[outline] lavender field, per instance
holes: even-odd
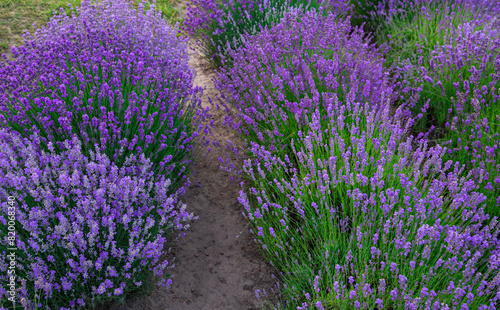
[[[253,289],[263,309],[424,309],[500,309],[500,1],[488,0],[216,0],[189,0],[182,23],[171,23],[154,4],[121,0],[85,0],[68,14],[62,9],[34,32],[24,34],[24,44],[12,48],[0,63],[0,309],[94,309],[152,291],[155,285],[168,289],[173,284],[164,250],[167,244],[179,242],[199,219],[181,199],[191,187],[195,166],[216,150],[220,167],[239,189],[237,200],[262,258],[276,270],[276,290]],[[215,70],[209,95],[193,83],[198,73],[189,65],[190,41]],[[212,216],[213,226],[228,224],[228,218]],[[204,172],[204,176],[221,185],[220,174]],[[204,309],[196,302],[177,309]],[[243,142],[231,143],[228,132]],[[235,305],[213,309],[240,309]]]

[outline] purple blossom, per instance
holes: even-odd
[[[6,228],[8,211],[7,197],[14,196],[16,225],[18,236],[12,246],[7,238],[1,238],[0,247],[3,254],[0,264],[2,283],[7,283],[7,247],[16,247],[27,255],[17,257],[18,264],[25,267],[17,270],[17,275],[32,283],[39,281],[37,285],[40,297],[50,307],[75,305],[78,298],[78,305],[110,290],[116,295],[129,292],[142,283],[128,281],[148,270],[156,275],[162,274],[168,262],[161,262],[165,241],[164,231],[186,230],[194,217],[185,211],[185,205],[178,206],[178,196],[183,192],[182,188],[173,194],[169,193],[170,179],[156,178],[152,172],[152,162],[143,155],[129,155],[121,169],[104,154],[97,152],[88,157],[82,154],[81,143],[75,135],[72,140],[64,143],[60,152],[46,152],[39,136],[35,134],[29,139],[12,130],[0,129],[0,191],[1,207],[0,220]],[[82,293],[80,283],[96,286],[96,292]],[[23,297],[29,301],[35,300],[35,292],[31,286]],[[123,283],[118,290],[112,283]]]
[[[320,10],[324,12],[333,12],[340,15],[347,15],[352,8],[347,0],[317,0],[313,1],[295,0],[276,1],[264,0],[254,0],[250,1],[244,0],[226,1],[220,2],[212,0],[190,0],[187,5],[187,13],[183,28],[196,42],[211,62],[218,67],[232,62],[229,50],[234,50],[247,42],[249,36],[257,33],[266,28],[270,28],[279,23],[285,14],[290,12],[295,13],[307,10]]]
[[[193,161],[192,157],[199,152],[197,141],[201,142],[200,146],[209,144],[210,125],[206,124],[209,116],[207,110],[201,107],[201,89],[192,85],[193,73],[188,64],[187,37],[176,37],[180,29],[168,25],[154,5],[145,12],[143,2],[136,11],[127,0],[112,1],[106,0],[98,2],[84,0],[80,9],[71,16],[57,12],[47,26],[25,35],[25,44],[13,50],[14,59],[0,63],[0,126],[14,129],[27,138],[33,133],[38,133],[45,144],[52,142],[56,151],[60,151],[64,141],[72,141],[73,134],[77,134],[81,142],[84,155],[89,156],[91,151],[102,151],[119,166],[123,165],[127,155],[144,153],[153,163],[153,169],[157,175],[161,174],[172,180],[172,188],[179,188],[186,184],[186,174]],[[11,78],[24,75],[24,79]]]

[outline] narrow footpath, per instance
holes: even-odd
[[[258,245],[254,241],[247,222],[242,213],[244,209],[238,201],[240,187],[231,181],[229,173],[220,169],[219,157],[226,158],[224,144],[228,139],[237,144],[241,144],[241,139],[222,124],[224,114],[223,110],[215,111],[211,109],[214,121],[214,134],[220,142],[221,147],[215,148],[206,156],[199,159],[194,166],[196,173],[191,179],[192,185],[181,199],[187,206],[187,210],[200,218],[186,231],[186,235],[176,242],[168,256],[175,256],[175,268],[165,270],[174,275],[172,286],[168,291],[157,289],[149,296],[128,300],[126,307],[116,305],[110,310],[216,310],[231,309],[236,310],[263,309],[255,295],[255,289],[265,290],[272,297],[272,290],[276,282],[271,275],[277,273],[259,253]],[[190,65],[197,71],[193,84],[204,88],[203,107],[211,107],[208,97],[214,100],[217,92],[212,81],[215,71],[199,52],[194,53],[190,48]]]

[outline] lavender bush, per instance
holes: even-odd
[[[500,96],[498,92],[500,85],[499,75],[500,65],[499,51],[500,45],[500,32],[489,25],[478,31],[476,21],[461,24],[457,29],[445,30],[446,39],[440,44],[436,45],[427,58],[421,58],[416,62],[406,61],[395,69],[400,88],[404,88],[409,96],[418,99],[412,110],[414,114],[421,113],[422,119],[418,130],[424,130],[429,123],[436,127],[435,136],[438,142],[449,147],[447,158],[456,160],[466,165],[467,170],[472,171],[479,191],[487,195],[486,212],[492,215],[500,216],[500,152],[499,148],[500,136]]]
[[[386,56],[390,58],[395,57],[411,55],[409,49],[417,49],[414,43],[419,43],[424,48],[436,43],[442,38],[442,30],[448,27],[454,27],[459,23],[478,19],[490,20],[497,17],[500,9],[499,3],[494,0],[442,0],[438,1],[430,0],[361,0],[352,2],[351,12],[353,16],[351,20],[354,25],[360,25],[364,22],[366,31],[374,32],[379,43],[388,43],[394,51]]]
[[[262,244],[264,254],[280,271],[282,302],[277,309],[402,309],[497,309],[499,305],[499,230],[496,218],[487,225],[482,224],[489,217],[484,212],[484,195],[473,191],[475,184],[458,163],[441,161],[446,150],[440,147],[429,148],[425,139],[404,138],[411,125],[404,125],[399,112],[391,118],[387,109],[377,112],[352,101],[340,102],[335,98],[328,103],[326,117],[317,110],[309,118],[309,127],[299,132],[299,138],[292,141],[293,155],[299,161],[296,165],[288,155],[276,155],[263,145],[254,142],[251,150],[253,157],[245,162],[244,171],[253,184],[245,191],[240,191],[240,201],[246,209],[246,215],[253,225],[257,241]]]
[[[410,97],[413,101],[410,110],[418,120],[413,132],[421,132],[429,129],[433,131],[433,140],[449,147],[445,158],[456,160],[466,165],[467,170],[474,170],[473,175],[479,191],[487,195],[486,212],[500,217],[500,167],[498,162],[498,116],[500,111],[496,108],[498,100],[498,18],[500,14],[500,2],[485,0],[437,1],[385,1],[358,3],[352,11],[357,12],[365,6],[365,20],[378,23],[378,28],[375,34],[380,44],[387,44],[385,57],[387,67],[392,67],[397,92],[400,96],[399,101],[404,102]]]
[[[411,59],[417,61],[418,58],[429,58],[430,53],[436,45],[443,44],[447,37],[447,31],[454,29],[465,23],[474,22],[474,29],[481,30],[486,22],[490,20],[491,16],[485,13],[484,7],[488,1],[474,1],[466,0],[464,1],[426,1],[394,14],[380,24],[376,35],[379,39],[379,42],[387,43],[391,50],[386,56],[386,64],[388,67],[395,63],[400,63],[401,60]]]
[[[249,38],[239,50],[233,51],[234,67],[220,71],[215,83],[223,95],[221,100],[228,113],[236,109],[237,116],[229,114],[225,123],[247,136],[249,158],[243,164],[244,177],[251,183],[241,191],[239,200],[243,205],[265,255],[280,272],[284,304],[278,304],[278,309],[447,309],[458,306],[462,309],[494,309],[498,306],[500,277],[498,261],[499,249],[497,220],[484,224],[489,217],[484,211],[485,196],[477,191],[473,177],[458,162],[442,160],[447,150],[440,146],[430,147],[424,134],[409,136],[414,123],[404,105],[390,113],[394,96],[376,49],[362,41],[362,30],[350,28],[348,21],[339,21],[330,13],[326,18],[315,12],[299,13],[287,15],[279,25]]]
[[[209,60],[215,67],[231,66],[233,61],[229,55],[229,49],[236,49],[240,46],[245,35],[258,33],[265,28],[269,28],[278,23],[286,12],[292,11],[297,9],[304,10],[325,8],[324,12],[331,11],[347,14],[351,8],[347,0],[228,0],[193,0],[188,3],[188,11],[184,26],[191,37],[197,40],[198,45]]]
[[[150,275],[162,275],[169,262],[162,258],[165,241],[176,231],[187,229],[193,216],[185,212],[185,205],[178,206],[178,195],[182,193],[183,189],[169,195],[171,183],[169,179],[156,177],[152,169],[152,162],[143,155],[129,155],[120,169],[103,153],[89,151],[90,157],[84,155],[79,141],[75,134],[70,144],[67,140],[57,154],[52,141],[45,145],[37,135],[25,139],[17,132],[0,129],[0,189],[1,209],[0,216],[2,237],[0,241],[0,305],[12,309],[13,302],[9,301],[7,268],[9,261],[7,257],[8,248],[16,248],[16,275],[23,283],[16,282],[16,303],[27,309],[68,309],[85,308],[122,297],[141,288],[150,281]],[[9,220],[15,220],[16,238],[7,234],[7,224]],[[8,196],[14,196],[14,205],[9,211]],[[172,281],[163,279],[158,285],[168,287]]]
[[[207,110],[201,108],[201,88],[192,88],[193,73],[188,65],[187,38],[179,35],[178,26],[170,27],[152,5],[145,13],[143,2],[136,11],[130,1],[93,1],[85,0],[80,8],[69,17],[65,13],[55,14],[47,26],[37,30],[34,35],[25,34],[25,46],[13,49],[14,61],[0,63],[0,126],[13,128],[27,137],[33,132],[40,133],[43,143],[53,142],[56,150],[75,133],[82,142],[82,152],[88,157],[90,150],[96,151],[95,145],[120,167],[128,155],[144,153],[152,162],[154,172],[171,180],[173,189],[181,187],[185,181],[193,159],[199,150],[198,146],[207,145],[211,127],[204,124],[209,116]]]
[[[287,14],[281,23],[250,38],[237,50],[232,50],[229,55],[235,60],[233,68],[222,68],[214,82],[221,95],[220,101],[228,113],[225,119],[225,124],[236,129],[247,138],[247,146],[251,140],[267,146],[273,151],[282,150],[291,153],[290,140],[297,137],[297,130],[306,124],[306,116],[318,108],[323,109],[321,102],[335,94],[341,101],[351,95],[353,100],[369,104],[374,108],[386,105],[392,94],[388,82],[388,73],[384,70],[381,55],[376,48],[365,43],[363,39],[366,35],[361,29],[350,27],[348,19],[338,21],[336,16],[330,13],[325,17],[314,11],[304,13],[298,12]],[[236,115],[230,114],[231,110],[236,110]]]

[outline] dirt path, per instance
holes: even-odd
[[[170,309],[174,310],[195,309],[209,310],[214,309],[233,309],[238,310],[261,309],[260,303],[255,296],[255,289],[265,290],[269,293],[276,282],[271,275],[276,273],[260,254],[247,225],[248,221],[242,215],[244,209],[237,200],[240,187],[231,181],[228,173],[219,168],[219,157],[225,157],[223,152],[225,148],[221,147],[214,150],[195,164],[196,176],[191,179],[197,179],[201,188],[194,181],[181,200],[187,204],[189,211],[200,217],[191,226],[184,237],[177,242],[171,253],[175,256],[175,267],[167,270],[174,275],[172,286],[168,291],[157,289],[149,296],[127,302],[127,307],[114,306],[111,310],[159,310]],[[197,70],[194,84],[205,88],[203,99],[203,107],[210,106],[208,97],[215,99],[216,91],[211,80],[215,72],[198,52],[191,57],[189,64]],[[228,139],[236,143],[242,142],[234,133],[222,125],[223,111],[214,111],[214,135],[217,135],[221,145]]]

